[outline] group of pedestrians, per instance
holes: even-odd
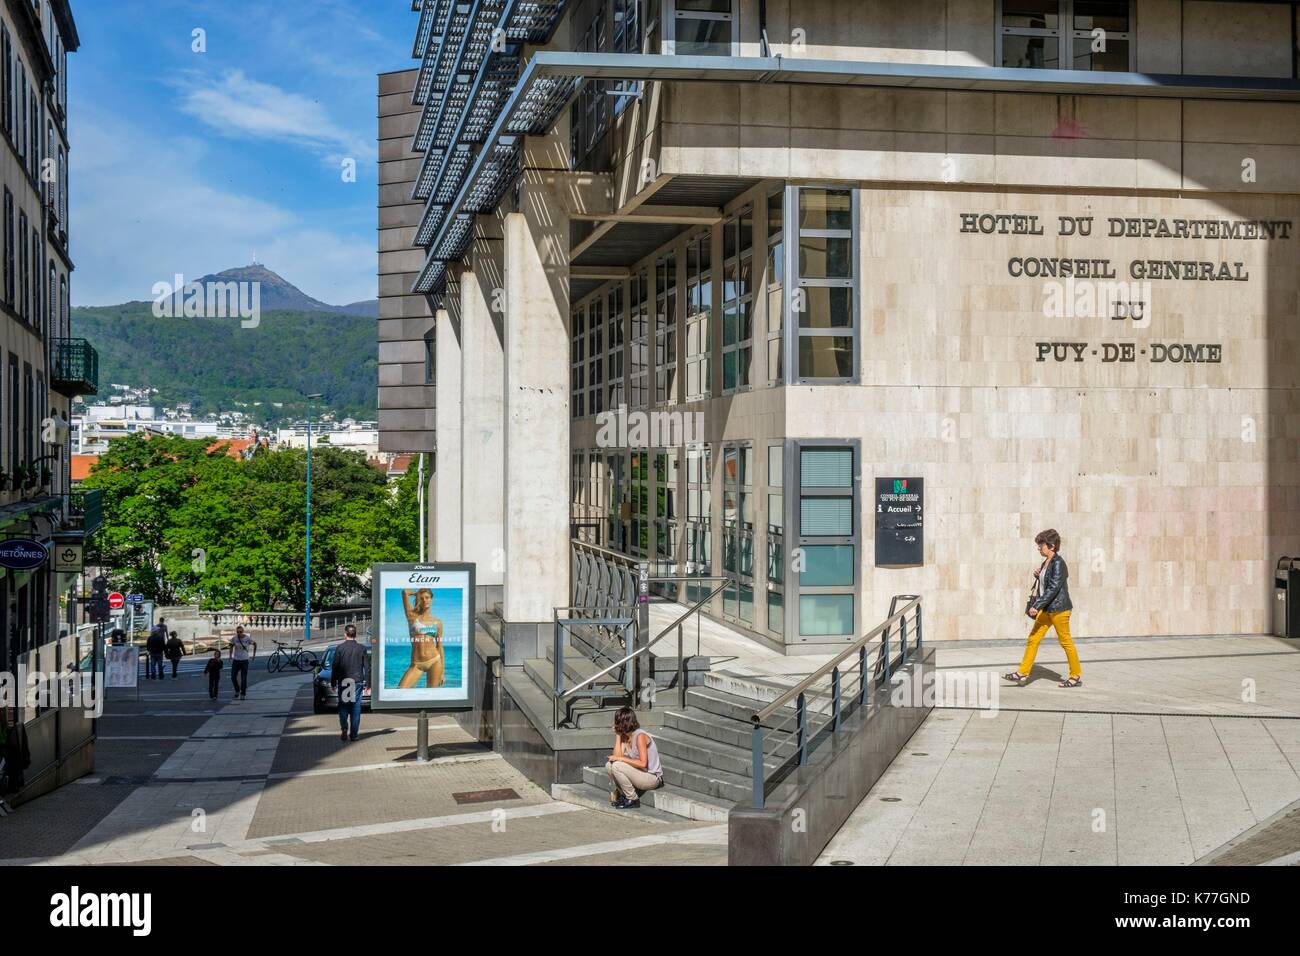
[[[180,660],[188,653],[175,630],[167,631],[165,618],[160,618],[150,631],[146,642],[147,660],[147,672],[146,679],[164,680],[164,660],[171,662],[172,680],[177,679]]]
[[[181,659],[189,654],[175,629],[168,631],[165,618],[159,618],[158,622],[152,627],[146,641],[147,663],[147,679],[164,680],[164,661],[170,662],[172,680],[177,679]],[[257,644],[245,631],[243,626],[239,625],[228,649],[228,656],[231,666],[231,678],[234,691],[234,700],[246,699],[250,661],[256,658]],[[205,664],[204,673],[208,680],[209,698],[216,700],[219,695],[219,683],[225,664],[222,660],[220,650],[213,650],[211,658]],[[112,637],[112,644],[126,644],[125,632],[115,628]]]

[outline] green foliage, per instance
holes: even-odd
[[[159,403],[192,402],[195,415],[235,410],[249,414],[261,425],[304,416],[306,409],[305,395],[320,391],[326,396],[314,409],[329,408],[341,417],[374,420],[377,414],[377,346],[374,319],[343,314],[285,311],[262,312],[257,327],[243,328],[238,318],[156,318],[148,302],[132,302],[123,305],[72,309],[72,335],[90,340],[99,353],[101,394],[106,394],[109,382],[160,389]]]
[[[208,441],[136,435],[114,440],[83,485],[104,490],[105,524],[96,539],[102,564],[121,586],[162,603],[196,603],[208,609],[230,607],[246,610],[301,609],[305,601],[306,457],[305,450],[259,451],[248,461],[206,451]],[[312,607],[334,604],[365,590],[364,576],[373,563],[415,561],[418,551],[417,477],[414,469],[392,485],[360,453],[327,447],[312,451]]]

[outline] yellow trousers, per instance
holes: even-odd
[[[1028,637],[1027,646],[1018,673],[1024,675],[1028,675],[1033,665],[1039,645],[1049,629],[1055,627],[1059,642],[1067,657],[1070,677],[1081,677],[1081,667],[1078,655],[1072,640],[1069,627],[1071,611],[1064,611],[1053,614],[1041,610],[1034,619],[1034,625]]]

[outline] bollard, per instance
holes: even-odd
[[[422,709],[419,713],[417,728],[417,750],[416,763],[426,763],[429,761],[428,748],[428,712]]]

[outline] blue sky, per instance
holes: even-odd
[[[71,0],[83,46],[69,57],[71,165],[72,300],[75,305],[98,305],[150,298],[152,285],[181,273],[187,280],[257,260],[320,300],[340,305],[376,295],[377,73],[412,67],[410,55],[417,19],[408,0]],[[343,160],[356,159],[356,182],[343,181]],[[195,29],[205,30],[206,52],[193,51]]]

